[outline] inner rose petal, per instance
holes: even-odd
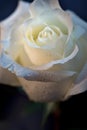
[[[36,42],[39,46],[45,45],[49,43],[50,42],[57,40],[58,36],[56,32],[51,28],[48,26],[46,26],[39,34],[37,39]]]

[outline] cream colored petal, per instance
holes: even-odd
[[[45,10],[49,10],[57,8],[61,9],[60,5],[59,4],[58,0],[33,0],[35,1],[31,3],[29,8],[30,14],[31,12],[31,17],[35,17],[41,13]]]
[[[83,67],[80,73],[75,81],[74,85],[75,84],[78,84],[84,80],[85,79],[87,79],[87,60],[86,63]]]
[[[73,33],[72,31],[72,36],[71,36],[75,41],[75,39],[79,39],[85,32],[86,31],[85,28],[84,28],[77,24],[74,24]]]
[[[16,75],[16,76],[25,78],[26,79],[32,81],[42,81],[47,82],[51,81],[53,82],[57,81],[56,82],[66,78],[68,78],[76,75],[76,73],[71,71],[55,71],[57,72],[53,71],[49,72],[51,71],[37,71],[30,69],[25,68],[14,62],[9,56],[4,53],[2,53],[0,57],[0,66],[1,66],[6,69],[7,69],[13,73],[17,74]]]
[[[56,55],[54,55],[55,53],[52,54],[52,52],[50,52],[47,50],[48,51],[40,49],[39,51],[39,49],[37,50],[33,48],[30,48],[26,46],[25,50],[26,48],[26,54],[30,56],[30,59],[33,64],[32,66],[29,66],[31,69],[38,70],[46,70],[50,68],[54,65],[57,64],[55,65],[62,64],[66,63],[66,65],[68,61],[73,59],[76,55],[78,51],[78,47],[76,45],[72,53],[68,56],[64,58],[60,59],[58,59],[58,55],[57,54],[55,58],[54,56]],[[28,64],[26,62],[25,66],[28,67]],[[22,64],[23,64],[22,60],[21,63]]]
[[[80,37],[77,41],[78,42],[74,41],[77,43],[79,50],[77,54],[74,58],[67,62],[63,64],[61,64],[61,70],[69,70],[73,71],[78,72],[79,75],[79,71],[80,72],[87,61],[87,33],[84,33],[86,34],[82,34],[84,35]],[[56,64],[55,67],[53,65],[52,69],[56,70],[60,67],[58,65],[58,68]]]
[[[85,79],[81,82],[77,84],[74,85],[73,83],[73,87],[70,89],[68,91],[65,96],[63,100],[66,100],[70,98],[71,96],[79,94],[84,92],[87,91],[87,78]]]
[[[58,0],[42,0],[45,2],[53,9],[59,8],[60,10],[61,8]]]
[[[76,41],[74,42],[78,42],[77,43],[79,50],[77,54],[74,58],[63,65],[64,69],[67,70],[71,70],[79,73],[82,69],[87,60],[87,33],[84,33],[86,34],[82,34],[84,35],[82,36]]]
[[[15,61],[12,60],[12,58],[10,56],[5,53],[4,53],[4,51],[1,53],[1,55],[0,55],[0,66],[6,69],[7,69],[12,72],[11,72],[16,74],[16,76],[23,77],[23,78],[27,78],[28,77],[29,80],[33,80],[35,75],[36,76],[37,75],[37,72],[34,71],[29,69],[25,68],[16,63]],[[32,78],[33,78],[33,79]]]
[[[72,19],[74,23],[74,25],[78,26],[76,25],[80,26],[80,29],[78,29],[82,32],[78,32],[77,30],[77,32],[80,37],[77,37],[77,34],[75,39],[75,34],[74,37],[74,41],[77,45],[79,49],[78,53],[77,53],[76,57],[71,60],[63,65],[64,69],[69,70],[70,69],[71,70],[79,73],[82,69],[87,60],[87,23],[81,19],[75,14],[74,13],[69,11],[70,14],[73,19]]]
[[[63,32],[68,34],[68,37],[67,42],[72,32],[73,28],[73,24],[71,16],[68,12],[65,11],[60,9],[55,9],[57,10],[51,10],[45,13],[45,11],[44,9],[44,13],[41,14],[43,15],[42,19],[43,21],[43,19],[47,21],[46,22],[48,21],[48,24],[53,24],[53,22],[55,26],[58,26],[62,31],[63,29]]]
[[[14,60],[17,59],[23,49],[23,44],[25,43],[23,31],[23,27],[21,26],[17,27],[19,28],[14,28],[11,32],[9,43],[9,46],[7,50],[8,54],[11,55]]]
[[[73,84],[73,87],[71,89],[70,88],[66,94],[64,99],[66,99],[73,95],[74,95],[87,91],[87,62],[82,69],[82,70]]]
[[[70,78],[67,78],[64,80],[57,82],[37,82],[35,81],[31,82],[33,81],[28,81],[24,79],[20,78],[19,80],[23,87],[23,88],[27,94],[30,99],[38,102],[45,102],[54,101],[58,101],[63,100],[66,93],[67,93],[68,89],[72,87],[73,77],[68,77]]]
[[[20,84],[16,76],[14,75],[16,74],[13,74],[9,71],[8,70],[1,67],[0,68],[0,82],[1,84],[5,84],[13,86],[17,87],[15,86],[20,87]]]
[[[66,33],[69,34],[68,40],[72,32],[73,26],[71,15],[67,12],[63,10],[59,9],[55,9],[57,10],[52,10],[45,12],[45,9],[44,12],[39,16],[38,16],[42,22],[43,20],[45,24],[46,22],[49,26],[49,24],[54,25],[59,27],[60,29],[61,30]]]
[[[5,69],[1,67],[0,68],[0,84],[8,84],[6,85],[18,86],[16,87],[20,86],[20,82],[19,84],[17,77],[6,69]],[[2,42],[0,42],[0,56],[2,52]],[[1,29],[0,31],[0,37],[1,35]],[[1,41],[1,36],[0,39]]]
[[[67,11],[71,16],[73,21],[75,24],[80,26],[85,29],[87,29],[87,22],[82,19],[77,15],[73,12],[71,11]]]
[[[1,36],[2,40],[6,40],[9,36],[10,32],[11,32],[12,28],[17,27],[22,23],[23,23],[24,20],[28,17],[30,17],[29,10],[28,12],[29,7],[29,3],[27,2],[19,1],[19,3],[17,9],[7,18],[1,22],[0,23],[2,29],[2,33]]]
[[[23,26],[24,28],[24,34],[25,38],[26,42],[25,40],[26,44],[27,44],[31,47],[36,48],[46,49],[51,50],[51,48],[56,48],[56,46],[58,46],[57,49],[58,49],[57,51],[58,53],[61,49],[60,50],[60,45],[64,51],[64,45],[66,41],[67,39],[68,32],[67,30],[69,29],[65,29],[68,27],[64,27],[66,26],[58,20],[55,15],[55,11],[54,10],[53,17],[50,11],[50,14],[49,12],[47,16],[45,13],[43,17],[41,16],[36,19],[32,20],[34,19],[30,19],[26,20],[26,21]],[[44,37],[43,35],[44,33],[48,34],[47,30],[48,32],[48,29],[51,33],[50,36],[47,37],[47,39],[42,38]],[[42,37],[39,36],[42,35]],[[63,45],[61,45],[62,43]]]
[[[60,55],[52,53],[54,52],[50,50],[41,49],[33,48],[32,48],[26,45],[24,47],[26,55],[28,55],[29,59],[28,57],[28,61],[30,59],[32,64],[34,65],[30,67],[36,66],[34,67],[37,68],[37,67],[40,68],[38,66],[44,65],[50,62],[61,58]]]
[[[14,60],[18,55],[19,54],[18,50],[20,50],[19,47],[20,49],[20,45],[16,46],[17,43],[18,45],[17,41],[14,40],[19,40],[18,37],[18,35],[19,31],[16,32],[16,31],[27,17],[29,18],[30,16],[28,9],[29,9],[29,3],[27,2],[19,1],[19,3],[17,9],[6,19],[1,22],[0,23],[1,29],[1,33],[0,37],[1,35],[1,41],[2,39],[5,48],[4,48],[6,52],[6,48],[8,52],[9,51],[12,56],[13,58],[14,56]],[[10,35],[13,29],[14,31],[15,29],[14,33],[15,33],[14,37],[11,35],[12,38],[10,42]],[[8,47],[12,47],[10,48],[8,49]],[[21,33],[21,28],[20,31]],[[21,36],[23,37],[22,34]],[[9,43],[11,42],[12,44]],[[10,52],[9,50],[10,49]]]

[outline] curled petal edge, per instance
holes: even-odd
[[[50,63],[37,67],[35,67],[35,70],[46,70],[52,67],[53,65],[58,64],[63,64],[67,62],[73,58],[75,57],[79,50],[78,46],[76,45],[75,44],[75,48],[73,52],[67,57],[60,60],[51,61]],[[34,68],[33,67],[33,69],[34,69]]]
[[[71,76],[76,75],[76,72],[72,71],[56,71],[58,72],[52,71],[53,72],[47,71],[39,71],[26,68],[18,64],[11,59],[11,57],[3,52],[0,56],[0,66],[6,69],[7,69],[11,72],[15,74],[16,74],[16,76],[24,78],[27,80],[34,81],[39,81],[50,82],[48,81],[52,82],[56,82],[59,81],[63,79],[66,79],[68,77],[73,77]]]

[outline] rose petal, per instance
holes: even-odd
[[[5,40],[9,37],[10,31],[13,27],[13,26],[16,27],[20,24],[26,19],[24,18],[30,17],[29,10],[28,12],[29,7],[29,3],[27,2],[19,1],[18,8],[17,7],[16,11],[13,11],[15,12],[11,14],[8,18],[1,22],[0,21],[1,30],[2,28],[1,33],[1,39],[4,40]],[[20,20],[19,18],[20,16]]]
[[[41,13],[45,10],[49,10],[57,8],[61,9],[60,5],[59,4],[58,0],[53,0],[55,1],[51,0],[46,0],[48,1],[44,0],[33,0],[35,1],[31,3],[29,9],[30,7],[29,11],[30,10],[31,17],[35,17]]]
[[[66,78],[71,77],[76,75],[76,73],[71,71],[55,71],[57,72],[51,71],[52,72],[48,71],[37,71],[25,68],[19,65],[12,60],[9,56],[4,53],[2,53],[0,57],[0,64],[3,68],[7,69],[13,73],[15,73],[17,76],[22,77],[28,80],[33,81],[40,81],[49,82],[49,81],[53,82],[57,81],[56,82]]]
[[[83,68],[82,70],[75,81],[72,88],[70,89],[69,89],[64,98],[65,99],[69,98],[70,96],[74,95],[87,91],[87,63],[86,63]]]
[[[66,11],[71,15],[73,22],[77,25],[78,25],[85,29],[87,29],[87,22],[86,22],[83,20],[73,12],[71,11]]]
[[[73,85],[74,86],[70,89],[68,91],[65,96],[63,100],[66,100],[72,96],[75,95],[82,93],[86,91],[87,91],[87,78],[85,79],[81,82],[79,84]]]
[[[79,49],[79,50],[76,56],[74,57],[76,58],[74,58],[67,63],[66,62],[63,66],[64,69],[65,67],[65,70],[69,70],[69,69],[76,72],[80,72],[87,60],[87,43],[86,45],[87,41],[87,23],[80,19],[77,15],[70,11],[68,11],[73,19],[72,19],[74,23],[74,25],[76,25],[77,26],[78,24],[78,28],[80,25],[80,29],[78,29],[82,32],[80,33],[79,31],[80,36],[79,34],[80,38],[79,36],[78,38],[76,34],[76,39],[74,34],[74,41],[77,45]]]
[[[19,84],[17,77],[16,78],[15,74],[13,74],[9,71],[6,69],[2,69],[4,68],[0,67],[0,82],[1,84],[5,84],[19,87],[20,86],[20,82]]]
[[[76,45],[74,50],[68,57],[60,59],[61,60],[55,60],[48,63],[44,65],[38,66],[31,66],[32,69],[37,70],[46,70],[50,68],[54,65],[63,64],[65,65],[65,62],[67,64],[67,62],[74,58],[78,51],[78,47]],[[66,66],[67,66],[68,65],[66,65]]]
[[[40,102],[56,101],[64,100],[63,99],[64,97],[68,90],[68,89],[72,87],[73,77],[68,77],[70,78],[67,78],[64,80],[57,82],[36,82],[36,81],[34,82],[25,80],[22,78],[19,79],[19,80],[21,83],[25,91],[31,100],[37,101]]]
[[[75,39],[79,39],[85,32],[85,29],[79,25],[74,25],[73,34],[72,32],[72,37],[75,41]]]
[[[74,65],[71,63],[75,68],[74,71],[76,68],[80,68],[80,72],[81,71],[78,76],[76,80],[73,85],[72,89],[68,89],[70,90],[66,93],[66,95],[64,99],[66,99],[73,95],[74,95],[87,91],[87,62],[86,64],[87,60],[87,43],[86,45],[87,41],[87,23],[82,20],[76,15],[72,12],[69,11],[69,12],[71,15],[75,24],[80,26],[80,28],[82,28],[86,31],[80,35],[82,35],[78,40],[78,45],[80,50],[79,51],[78,55],[77,60],[76,60],[78,64],[77,63],[77,67],[74,63]],[[75,63],[75,61],[72,62]]]
[[[58,0],[42,0],[45,2],[53,9],[59,8],[60,10],[61,8],[61,7]]]

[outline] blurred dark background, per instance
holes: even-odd
[[[0,85],[0,130],[41,130],[41,122],[43,115],[44,104],[36,103],[29,101],[29,100],[27,96],[21,88],[15,88],[1,84]],[[60,129],[61,130],[65,129],[68,130],[78,130],[83,129],[81,130],[87,129],[87,92],[84,92],[84,93],[71,97],[71,98],[64,102],[60,102],[60,118],[55,122],[59,125]],[[63,9],[69,9],[73,11],[86,21],[87,21],[87,0],[72,0],[74,1],[68,0],[60,0],[60,3]],[[18,0],[0,0],[0,21],[4,20],[6,18],[16,9],[18,2]],[[51,114],[50,114],[44,127],[44,130],[53,130],[54,128],[55,120],[53,115]],[[27,0],[25,1],[32,2],[32,0]],[[57,130],[58,126],[57,128],[54,130]]]

